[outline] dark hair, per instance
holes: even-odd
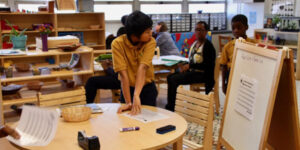
[[[125,26],[127,18],[128,18],[128,15],[124,15],[123,17],[122,15],[121,22],[121,23]]]
[[[231,21],[232,22],[241,22],[243,25],[248,26],[248,20],[246,16],[241,14],[237,14],[239,15],[234,16]]]
[[[159,25],[161,25],[161,27],[159,31],[160,32],[164,32],[168,31],[168,28],[165,22],[162,21],[157,23]]]
[[[127,36],[130,37],[131,35],[135,35],[136,36],[139,38],[146,29],[151,28],[152,28],[153,23],[150,17],[142,12],[140,11],[134,11],[128,16],[125,27],[126,28]]]
[[[200,24],[204,25],[205,30],[208,31],[209,30],[209,26],[206,22],[202,21],[199,21],[199,23],[198,21],[196,25]]]

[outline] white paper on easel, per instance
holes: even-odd
[[[254,115],[254,108],[257,97],[257,83],[258,85],[257,80],[246,76],[247,75],[242,74],[240,78],[239,85],[239,87],[236,101],[234,109],[241,114],[243,116],[250,120],[252,120]]]
[[[20,146],[45,146],[49,144],[51,142],[55,135],[57,127],[59,116],[59,114],[54,110],[50,110],[37,107],[33,106],[23,106],[23,108],[21,118],[17,127],[16,128],[17,132],[20,134],[21,138],[18,140],[15,139],[10,136],[7,137],[8,140]]]
[[[136,115],[131,115],[128,113],[124,113],[123,115],[130,118],[140,121],[144,123],[148,123],[151,122],[165,119],[169,118],[168,116],[161,113],[155,112],[150,110],[144,109],[142,109],[140,114]]]

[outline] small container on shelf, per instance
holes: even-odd
[[[33,75],[40,75],[41,73],[39,69],[38,68],[34,68],[32,71]]]
[[[28,63],[16,63],[15,65],[15,69],[19,72],[26,72],[30,70],[31,65]]]
[[[37,81],[33,81],[28,83],[27,82],[27,87],[29,90],[33,90],[40,91],[43,85],[43,82]]]
[[[13,76],[13,67],[10,66],[6,68],[5,71],[6,78],[12,78]]]

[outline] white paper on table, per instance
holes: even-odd
[[[25,106],[24,104],[23,108],[21,118],[17,127],[16,128],[17,132],[20,134],[21,138],[17,140],[10,136],[7,137],[8,140],[20,146],[45,146],[49,144],[51,142],[55,135],[57,127],[59,116],[59,115],[56,110],[50,110],[37,107],[33,106]]]
[[[163,60],[168,61],[166,60],[171,61],[183,61],[187,62],[190,60],[187,58],[175,55],[167,55],[165,56],[161,56],[160,59]]]
[[[237,98],[235,104],[235,110],[241,114],[243,116],[250,120],[253,120],[255,104],[258,90],[257,84],[258,86],[257,80],[246,76],[247,75],[241,75],[239,83],[241,84],[239,86]]]
[[[171,62],[169,61],[164,61],[160,58],[156,58],[152,59],[152,64],[155,65],[163,65]]]
[[[137,115],[131,115],[128,113],[121,114],[132,119],[134,119],[140,121],[144,123],[148,123],[150,122],[166,119],[170,117],[164,114],[160,113],[145,109],[142,109],[141,112],[141,114]]]

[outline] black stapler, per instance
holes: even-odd
[[[97,136],[87,137],[85,133],[85,131],[78,131],[78,142],[79,146],[85,150],[100,150],[100,144],[99,140]]]

